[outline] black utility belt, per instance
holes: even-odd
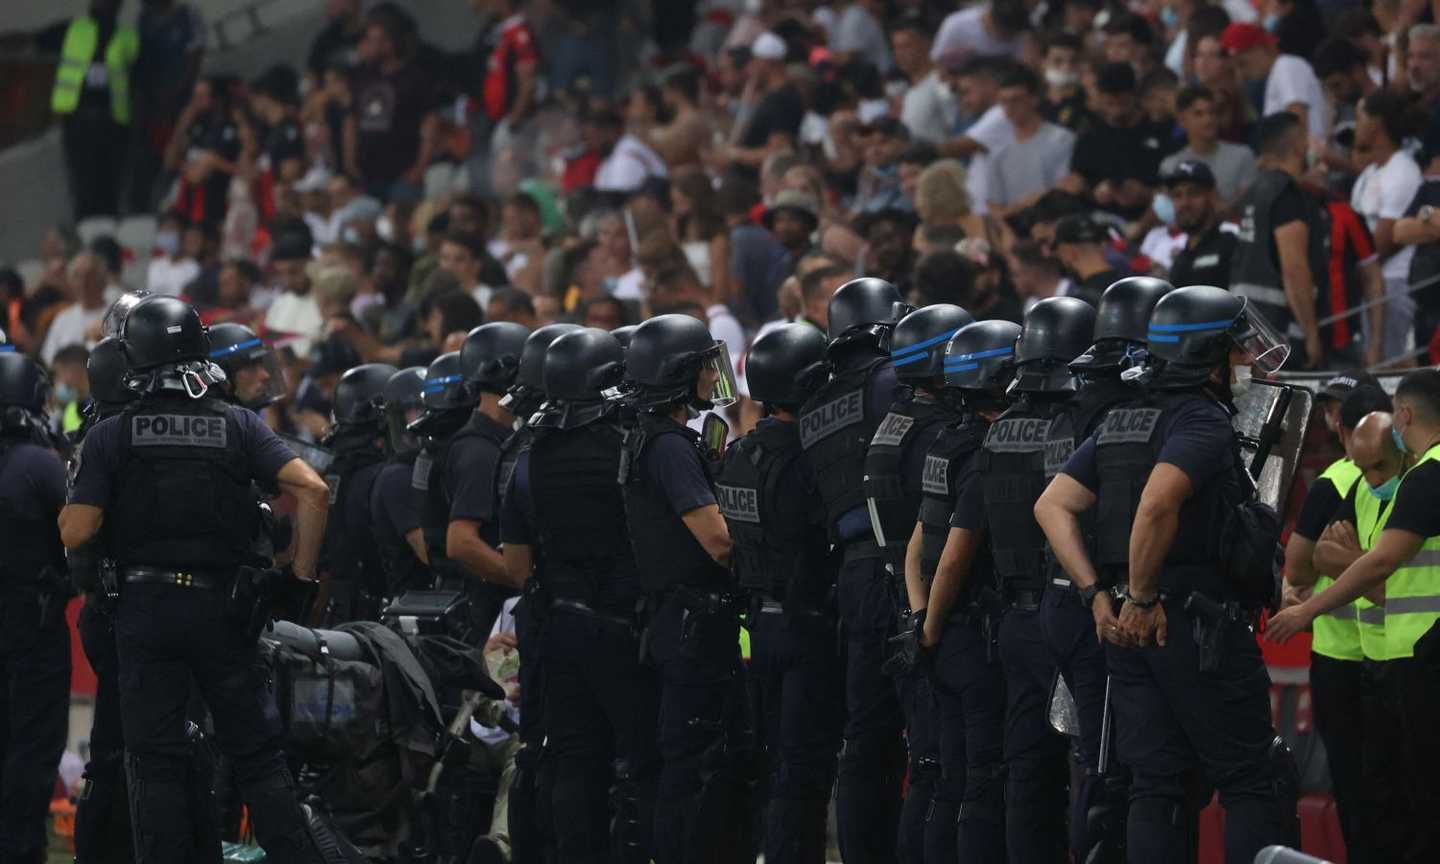
[[[738,613],[745,603],[741,597],[727,592],[706,591],[686,586],[679,586],[668,590],[667,595],[675,599],[690,612],[703,614]]]
[[[552,611],[574,614],[593,619],[600,622],[613,625],[627,629],[634,629],[638,626],[635,617],[599,609],[582,600],[564,597],[552,599],[550,606]]]
[[[210,590],[226,590],[233,580],[233,572],[210,570],[205,571],[156,568],[143,566],[128,566],[121,569],[123,582],[127,584],[167,584],[182,587]]]
[[[858,560],[878,559],[884,557],[885,550],[872,539],[861,536],[848,540],[842,540],[840,545],[844,548],[843,563],[848,564]]]
[[[1044,591],[1043,587],[1031,588],[1019,588],[1007,586],[1002,590],[1006,608],[1022,611],[1035,611],[1039,609]]]

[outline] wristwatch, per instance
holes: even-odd
[[[1421,206],[1417,212],[1417,218],[1423,222],[1429,223],[1436,212],[1436,208],[1432,205],[1426,205]]]
[[[1127,592],[1126,597],[1126,602],[1140,609],[1149,609],[1154,607],[1159,604],[1161,598],[1158,592],[1147,600],[1138,600]]]
[[[1097,582],[1088,586],[1079,588],[1078,592],[1081,602],[1088,608],[1092,608],[1094,599],[1101,590]]]

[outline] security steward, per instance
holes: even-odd
[[[428,553],[421,528],[420,513],[411,485],[415,462],[420,450],[420,440],[406,428],[417,419],[423,410],[422,393],[426,368],[417,366],[401,370],[393,374],[382,391],[386,429],[387,459],[373,487],[370,508],[376,534],[375,540],[382,562],[385,579],[383,597],[391,599],[413,588],[423,588],[429,584]]]
[[[1226,816],[1226,860],[1249,861],[1266,845],[1291,843],[1295,811],[1294,764],[1271,724],[1268,677],[1250,626],[1256,610],[1270,600],[1270,556],[1263,555],[1265,578],[1227,563],[1220,549],[1223,523],[1253,492],[1231,423],[1233,364],[1248,362],[1265,374],[1276,371],[1289,353],[1285,342],[1246,300],[1212,286],[1192,286],[1168,292],[1154,307],[1147,336],[1149,391],[1137,401],[1111,409],[1097,434],[1077,451],[1037,503],[1034,511],[1058,560],[1081,591],[1106,580],[1125,601],[1118,619],[1113,616],[1110,594],[1095,592],[1091,601],[1099,636],[1107,641],[1118,757],[1132,772],[1127,841],[1129,861],[1185,861],[1194,843],[1186,802],[1186,775],[1198,770],[1218,788]],[[1095,559],[1090,557],[1079,520],[1098,500]]]
[[[1370,822],[1360,822],[1364,742],[1364,706],[1368,690],[1357,605],[1350,604],[1316,619],[1313,626],[1310,681],[1316,728],[1324,743],[1341,829],[1349,852],[1359,860],[1370,860]],[[1344,402],[1337,432],[1345,455],[1328,466],[1309,488],[1286,545],[1285,579],[1287,604],[1298,603],[1334,582],[1316,569],[1316,546],[1327,527],[1336,519],[1362,477],[1362,470],[1353,457],[1352,445],[1356,424],[1371,412],[1391,413],[1391,399],[1379,387],[1365,386],[1352,389]],[[1349,522],[1354,525],[1353,506]]]
[[[1440,830],[1431,818],[1440,804],[1440,792],[1430,780],[1440,763],[1440,747],[1427,725],[1432,723],[1440,697],[1434,674],[1440,651],[1433,628],[1440,615],[1440,523],[1434,491],[1440,483],[1440,371],[1425,369],[1409,372],[1398,384],[1394,397],[1393,435],[1397,448],[1417,461],[1401,479],[1384,527],[1371,549],[1346,568],[1333,585],[1271,619],[1266,633],[1268,638],[1280,642],[1311,625],[1317,618],[1383,586],[1384,626],[1388,659],[1387,668],[1398,698],[1406,768],[1417,822],[1409,826],[1411,860],[1435,860],[1440,854]]]
[[[542,351],[544,390],[556,415],[554,424],[537,432],[529,449],[520,453],[502,517],[505,560],[513,586],[542,581],[543,593],[526,593],[527,602],[542,595],[551,603],[541,645],[532,647],[544,655],[543,699],[546,754],[553,766],[550,803],[557,860],[597,864],[614,861],[642,864],[651,860],[655,797],[660,761],[655,742],[659,690],[654,669],[640,662],[637,612],[642,594],[618,477],[624,432],[616,421],[617,405],[604,397],[621,379],[625,355],[612,335],[594,328],[571,328]]]
[[[1107,674],[1103,646],[1096,636],[1090,603],[1096,589],[1080,592],[1051,553],[1046,555],[1047,579],[1039,616],[1048,652],[1075,700],[1080,730],[1078,752],[1085,771],[1070,811],[1070,847],[1076,859],[1084,861],[1098,848],[1095,862],[1123,860],[1126,790],[1124,775],[1107,764],[1104,777],[1100,772],[1100,743],[1104,722]],[[1045,475],[1048,482],[1094,431],[1109,409],[1138,395],[1136,388],[1121,380],[1122,371],[1143,361],[1148,323],[1155,302],[1173,288],[1168,282],[1150,277],[1131,277],[1115,282],[1102,295],[1096,317],[1093,346],[1069,365],[1081,387],[1051,422],[1045,453]],[[1086,517],[1086,538],[1093,538],[1093,519]]]
[[[224,371],[226,379],[221,388],[238,405],[258,412],[286,396],[285,379],[273,350],[259,338],[251,328],[237,323],[227,322],[209,327],[210,359]]]
[[[888,639],[894,631],[893,587],[885,569],[885,551],[876,543],[867,508],[864,483],[865,461],[870,443],[897,396],[898,384],[888,353],[889,332],[904,308],[898,289],[884,280],[866,277],[842,284],[828,302],[828,356],[832,378],[801,407],[799,424],[805,464],[816,481],[834,545],[842,557],[838,579],[839,612],[844,631],[846,722],[838,772],[837,821],[842,858],[856,864],[894,861],[905,761],[902,715],[893,683],[882,671]]]
[[[386,462],[386,428],[383,398],[385,386],[398,370],[386,364],[371,363],[359,365],[343,373],[335,388],[332,407],[333,424],[323,443],[335,456],[325,475],[331,498],[331,509],[321,561],[321,606],[327,627],[351,621],[378,621],[387,588],[372,510],[373,492]]]
[[[186,781],[189,754],[184,709],[194,680],[213,716],[218,746],[233,763],[236,781],[267,854],[282,862],[310,861],[315,854],[286,764],[274,741],[278,732],[266,710],[263,683],[255,676],[256,642],[247,624],[253,612],[230,602],[238,568],[251,548],[257,514],[250,483],[277,486],[297,498],[294,577],[313,581],[326,517],[328,491],[323,480],[292,453],[252,414],[206,396],[221,375],[209,364],[207,336],[194,309],[175,298],[154,295],[132,309],[122,329],[126,353],[141,399],[90,430],[68,503],[59,518],[62,541],[73,550],[101,534],[124,582],[115,618],[121,705],[137,858],[144,861],[184,862],[195,860]]]
[[[938,706],[938,738],[942,777],[937,789],[937,807],[957,814],[956,839],[961,861],[1004,864],[1005,848],[1003,739],[1005,714],[1004,683],[996,644],[1000,607],[995,570],[983,532],[983,517],[969,518],[958,509],[968,487],[979,483],[978,456],[991,424],[1006,408],[1006,391],[1014,376],[1014,347],[1022,329],[1012,322],[993,320],[968,324],[945,344],[943,400],[961,415],[944,429],[927,454],[925,491],[918,517],[919,532],[907,553],[906,572],[915,636],[928,655],[933,690]],[[955,860],[937,848],[938,857],[926,861]]]
[[[46,858],[49,805],[68,726],[70,663],[69,637],[63,609],[71,594],[55,520],[64,502],[66,475],[64,463],[49,446],[44,409],[49,387],[44,372],[34,360],[17,352],[0,353],[0,537],[0,727],[0,862],[43,862]]]
[[[865,462],[865,487],[875,540],[885,553],[884,566],[892,586],[894,608],[902,631],[908,624],[910,603],[904,579],[906,550],[918,520],[927,452],[947,421],[955,419],[936,396],[943,382],[944,349],[948,340],[973,319],[963,308],[948,304],[936,304],[911,312],[895,324],[890,343],[891,362],[900,386],[899,395],[872,438]],[[928,843],[953,852],[957,793],[948,799],[954,804],[948,809],[932,802],[936,784],[942,780],[935,723],[936,710],[929,680],[923,675],[900,675],[895,680],[906,723],[910,783],[901,809],[898,846],[903,861],[923,861]],[[955,780],[963,791],[963,777]]]
[[[823,508],[802,462],[797,409],[827,377],[825,337],[811,325],[788,324],[767,333],[755,341],[745,360],[749,397],[763,404],[764,415],[754,430],[728,447],[715,489],[734,544],[732,557],[737,586],[751,594],[749,687],[761,745],[768,759],[769,797],[765,818],[765,860],[790,864],[824,860],[829,796],[834,781],[842,705],[836,617],[831,600],[833,570]]]
[[[698,435],[685,425],[692,413],[734,403],[734,377],[725,343],[714,340],[703,323],[687,315],[669,314],[651,318],[638,327],[625,354],[635,416],[627,431],[619,474],[630,538],[650,614],[643,650],[660,673],[659,743],[662,765],[655,807],[654,858],[661,864],[706,860],[738,861],[754,852],[742,828],[748,817],[740,791],[749,781],[740,774],[744,759],[731,723],[738,701],[738,611],[729,570],[732,542],[712,489],[710,460],[716,455],[697,446]]]

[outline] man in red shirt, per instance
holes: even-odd
[[[482,37],[484,47],[490,48],[483,83],[483,110],[493,124],[506,123],[512,131],[524,121],[534,106],[536,94],[536,74],[540,58],[531,27],[520,7],[520,0],[493,0],[501,20]]]

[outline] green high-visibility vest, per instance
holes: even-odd
[[[1357,607],[1353,602],[1317,617],[1312,624],[1313,633],[1312,652],[1334,659],[1359,661],[1364,658],[1357,621]],[[1319,477],[1317,482],[1330,482],[1342,500],[1349,496],[1361,477],[1362,471],[1350,458],[1343,458],[1331,464]],[[1314,588],[1318,594],[1334,582],[1333,578],[1323,575],[1318,577]]]
[[[1392,659],[1413,658],[1415,644],[1440,618],[1440,535],[1426,538],[1420,550],[1388,578],[1386,583],[1385,622],[1386,641]],[[1440,444],[1428,449],[1417,463],[1417,467],[1431,461],[1440,461]],[[1413,468],[1402,479],[1396,494],[1397,499],[1408,477],[1413,475]]]
[[[1392,659],[1386,636],[1386,606],[1374,604],[1362,597],[1355,600],[1356,623],[1360,638],[1362,652],[1365,658],[1378,661]],[[1368,484],[1356,484],[1352,496],[1355,506],[1357,539],[1362,550],[1367,552],[1372,549],[1388,519],[1393,501],[1382,501],[1370,492]]]
[[[61,59],[57,70],[51,105],[55,114],[72,114],[79,104],[81,90],[96,53],[99,36],[99,25],[93,17],[83,14],[70,23],[63,42]],[[130,100],[129,71],[139,54],[139,36],[132,27],[117,25],[105,51],[105,64],[111,100],[111,116],[119,125],[128,125],[130,121]]]

